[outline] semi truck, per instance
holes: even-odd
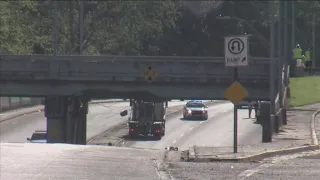
[[[134,138],[140,136],[153,136],[159,139],[161,139],[165,134],[165,124],[166,122],[165,117],[167,105],[167,101],[158,101],[156,102],[152,101],[134,100],[130,100],[131,111],[128,120],[129,133],[129,137]],[[126,116],[129,112],[126,110],[120,113],[121,116]]]

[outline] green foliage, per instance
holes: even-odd
[[[252,39],[254,57],[267,55],[266,47],[261,40],[261,36],[265,39],[269,39],[269,13],[267,1],[226,1],[218,0],[196,1],[176,1],[172,0],[156,1],[147,1],[83,1],[84,13],[84,54],[136,55],[182,55],[223,56],[223,37],[232,34],[238,34],[244,32],[255,35]],[[7,53],[24,54],[33,52],[34,43],[40,44],[44,49],[46,53],[52,53],[53,12],[54,2],[49,0],[37,1],[27,0],[25,1],[0,1],[0,53]],[[79,17],[80,1],[56,1],[57,5],[56,17],[58,21],[59,32],[58,43],[58,54],[79,54]],[[297,29],[297,40],[310,41],[310,32],[311,26],[309,22],[313,12],[319,14],[320,3],[316,1],[296,1]],[[237,20],[217,20],[218,15],[237,17],[244,20],[246,24]],[[275,10],[279,5],[279,0],[275,4]],[[320,16],[316,15],[318,22]],[[276,16],[279,11],[275,11]]]
[[[154,41],[160,38],[163,33],[163,28],[174,28],[176,21],[180,14],[177,10],[176,4],[172,1],[90,1],[84,2],[85,36],[85,51],[89,54],[99,53],[104,54],[138,54],[147,47],[145,51],[149,51],[150,42]],[[44,47],[47,53],[52,52],[53,6],[53,1],[29,1],[0,1],[0,10],[1,14],[0,23],[0,41],[2,42],[0,46],[0,52],[13,53],[27,53],[32,52],[33,43],[38,42]],[[59,54],[67,54],[78,53],[79,49],[79,9],[80,5],[78,1],[57,1],[57,15],[59,30],[58,48]],[[156,46],[153,51],[158,51]]]

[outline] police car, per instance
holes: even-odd
[[[183,113],[183,119],[193,119],[191,118],[198,119],[202,119],[207,120],[208,118],[208,106],[207,106],[201,101],[190,101],[184,106]]]

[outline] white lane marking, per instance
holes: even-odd
[[[185,134],[181,134],[180,137],[181,137]]]
[[[201,121],[200,124],[204,122],[205,121]]]
[[[258,172],[268,168],[272,166],[274,164],[263,164],[259,166],[258,166],[255,168],[250,169],[243,172],[238,175],[238,177],[243,177],[241,178],[242,180],[245,179],[247,177],[249,177],[255,174],[255,173],[259,173]]]
[[[99,117],[103,115],[98,115],[95,117]]]
[[[176,142],[176,140],[174,140],[173,143],[174,145]]]
[[[192,127],[188,130],[190,131],[195,127]]]

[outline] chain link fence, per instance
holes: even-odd
[[[0,97],[0,112],[8,111],[11,110],[20,108],[33,106],[37,105],[41,105],[41,102],[43,98],[39,98],[21,97]]]

